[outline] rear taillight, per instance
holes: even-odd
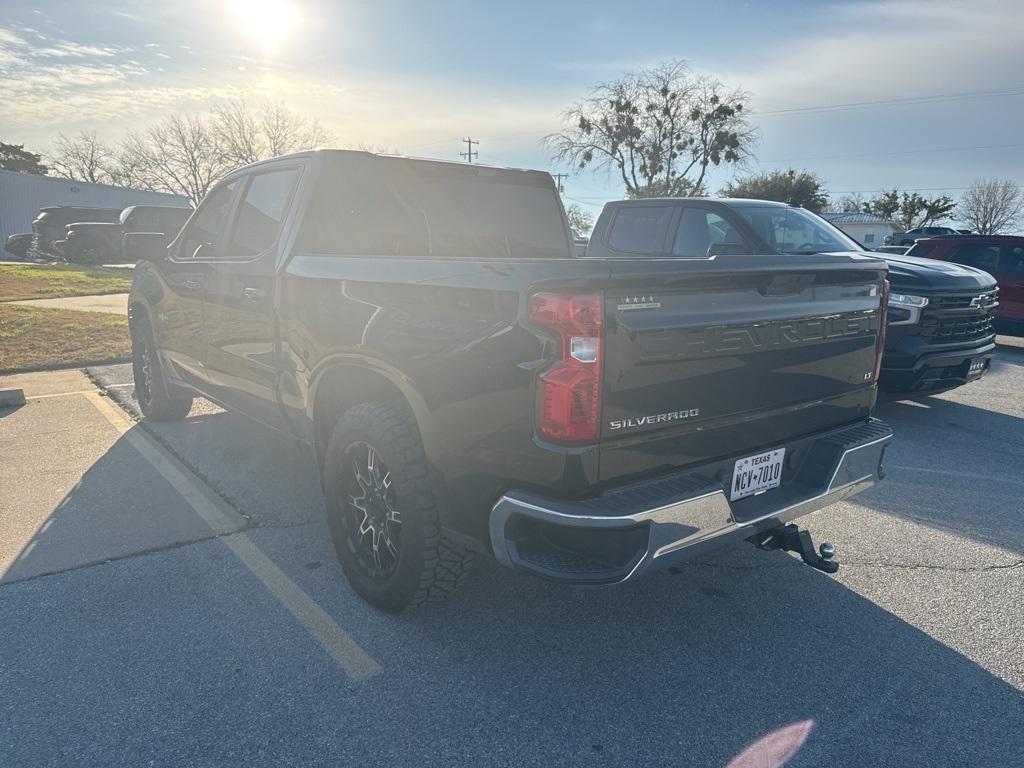
[[[890,284],[887,279],[883,281],[881,296],[880,327],[876,338],[875,359],[875,363],[873,381],[877,383],[879,379],[885,345],[887,322],[887,315],[890,292]]]
[[[557,363],[539,376],[537,391],[537,429],[542,436],[555,441],[569,443],[595,442],[598,438],[601,390],[602,296],[597,293],[578,294],[538,293],[531,298],[530,315],[532,322],[557,332],[559,339],[559,358]]]

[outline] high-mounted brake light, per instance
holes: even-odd
[[[601,389],[602,299],[599,293],[578,294],[538,293],[531,298],[530,315],[533,322],[556,331],[560,339],[560,353],[558,362],[539,376],[537,391],[537,426],[540,434],[552,440],[569,443],[595,442],[598,438]]]
[[[873,381],[877,383],[879,379],[886,338],[887,316],[890,294],[890,284],[887,279],[883,281],[881,294],[880,325],[876,339],[875,358],[875,364],[873,377]]]

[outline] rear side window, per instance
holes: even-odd
[[[608,239],[609,246],[615,250],[645,254],[662,253],[664,240],[674,209],[670,206],[661,206],[633,206],[620,208],[615,216]]]
[[[251,177],[236,217],[231,240],[226,251],[229,256],[253,256],[264,252],[276,242],[299,172],[297,168],[259,173]]]
[[[549,175],[370,155],[339,153],[325,158],[325,167],[303,221],[298,250],[321,254],[412,257],[471,258],[572,257],[571,243],[559,201]]]
[[[705,258],[714,252],[743,253],[751,253],[752,250],[736,228],[728,221],[712,211],[689,207],[684,209],[676,232],[672,252],[673,256]]]
[[[948,260],[983,270],[994,275],[998,270],[999,252],[998,246],[988,246],[977,244],[960,244],[951,249]]]

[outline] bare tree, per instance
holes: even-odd
[[[630,197],[691,194],[703,191],[708,167],[740,162],[749,157],[756,133],[744,117],[748,94],[728,88],[714,78],[693,75],[684,61],[671,61],[595,87],[587,98],[571,106],[564,115],[565,130],[545,138],[557,161],[568,161],[582,169],[592,166],[617,170]]]
[[[235,100],[213,108],[212,123],[214,134],[226,161],[236,167],[268,158],[322,146],[331,142],[331,135],[316,119],[311,120],[296,114],[280,103],[270,103],[255,112],[249,110],[244,100]]]
[[[855,192],[846,195],[839,199],[837,203],[837,210],[841,212],[853,213],[862,211],[867,199],[863,193],[859,192]]]
[[[980,179],[974,182],[962,197],[957,207],[957,219],[975,232],[986,235],[1002,234],[1018,225],[1024,217],[1024,194],[1016,183],[1010,180]]]
[[[141,133],[131,132],[120,147],[126,176],[130,173],[134,184],[145,188],[185,195],[196,205],[217,179],[233,167],[218,140],[216,132],[210,121],[198,115],[172,115]]]
[[[48,158],[50,167],[55,175],[72,180],[95,183],[116,184],[119,180],[118,163],[113,149],[101,140],[96,132],[83,130],[73,137],[69,137],[61,133],[54,145],[54,151]]]
[[[577,203],[573,203],[565,208],[566,215],[570,226],[575,236],[580,237],[589,237],[594,224],[594,219],[592,214]]]

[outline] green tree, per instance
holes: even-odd
[[[801,207],[819,214],[828,207],[829,197],[824,188],[824,182],[815,174],[805,170],[800,172],[790,169],[786,171],[777,170],[751,176],[726,185],[720,192],[723,197],[771,200]]]
[[[605,167],[618,172],[629,197],[674,196],[701,193],[709,167],[738,163],[750,156],[756,133],[746,119],[747,93],[728,88],[714,78],[693,75],[684,61],[671,61],[653,68],[642,69],[612,82],[595,86],[588,97],[570,107],[564,114],[564,130],[545,138],[557,162],[569,162],[580,169]]]
[[[32,152],[25,149],[23,144],[16,145],[0,142],[0,170],[7,170],[40,175],[46,175],[48,170],[47,166],[43,164],[41,155]]]
[[[931,198],[923,196],[917,192],[908,193],[894,189],[889,191],[883,191],[863,204],[863,212],[873,214],[892,222],[904,231],[929,225],[949,217],[955,207],[955,203],[951,197],[942,195]]]

